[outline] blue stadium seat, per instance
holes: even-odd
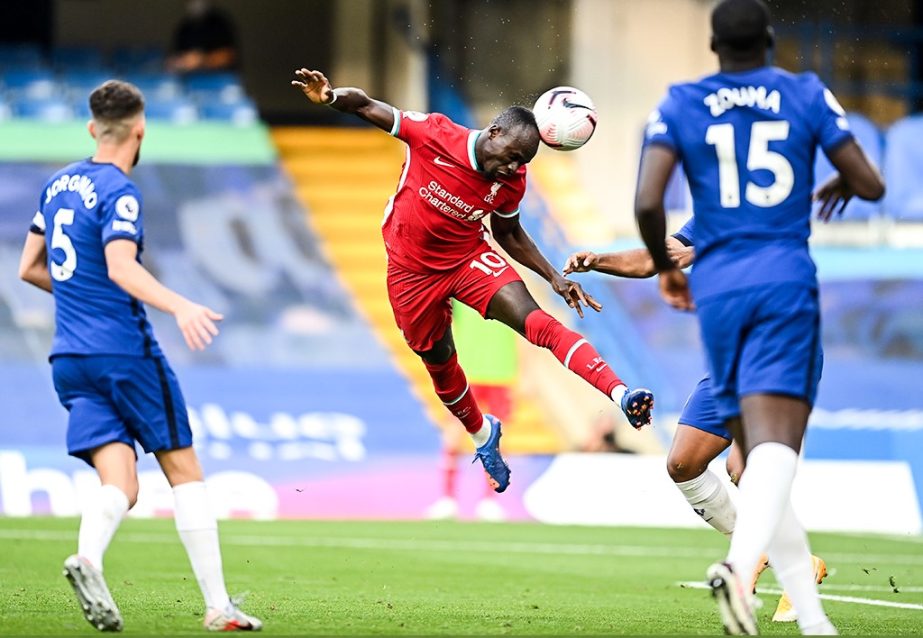
[[[187,99],[182,97],[169,100],[150,99],[146,101],[145,110],[146,115],[149,120],[169,122],[175,124],[191,124],[198,120],[198,110],[194,103]]]
[[[56,83],[54,75],[48,69],[32,69],[14,68],[3,73],[0,81],[7,92],[16,97],[25,97],[33,99],[44,99],[52,97],[55,91]]]
[[[0,70],[8,70],[13,68],[26,69],[36,69],[41,67],[44,63],[44,56],[40,47],[35,44],[23,43],[21,44],[6,44],[0,45]]]
[[[4,100],[0,99],[0,122],[8,120],[13,117],[13,111],[11,105]]]
[[[69,103],[59,98],[36,99],[23,98],[13,103],[13,112],[18,117],[29,119],[34,119],[50,123],[58,123],[70,121],[75,117],[74,110]]]
[[[85,101],[94,89],[104,82],[116,76],[103,70],[74,70],[66,73],[61,76],[61,80],[66,86],[68,92],[75,101],[82,99]]]
[[[153,73],[134,73],[127,74],[126,80],[136,85],[143,93],[147,101],[159,100],[160,101],[168,101],[178,99],[182,94],[182,86],[175,75],[161,72],[155,72]]]
[[[104,57],[102,53],[99,49],[92,47],[74,46],[72,47],[59,47],[52,51],[51,58],[53,67],[59,71],[82,70],[95,70],[104,67]]]
[[[881,133],[875,124],[861,114],[849,113],[846,118],[855,137],[875,166],[882,167],[883,139]],[[865,220],[880,215],[882,205],[878,202],[869,202],[854,198],[846,207],[840,219],[847,220]],[[816,156],[814,170],[816,187],[823,183],[836,171],[822,151],[818,148]],[[820,207],[816,205],[815,212]]]
[[[186,75],[183,81],[186,91],[201,104],[217,101],[231,103],[240,101],[245,95],[243,88],[237,75],[233,73],[218,72],[216,73],[195,73]]]
[[[200,110],[204,119],[223,121],[231,123],[237,126],[247,126],[258,121],[259,117],[258,112],[252,101],[246,99],[234,103],[216,102],[207,103],[200,106]]]
[[[923,115],[915,115],[900,120],[894,123],[887,132],[883,170],[887,186],[883,207],[889,215],[899,220],[923,221],[923,179],[920,174],[923,163]]]
[[[126,75],[161,73],[165,67],[165,54],[162,48],[142,47],[122,47],[114,50],[110,58],[112,64]]]

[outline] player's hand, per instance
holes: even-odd
[[[203,350],[212,343],[213,337],[218,335],[219,331],[215,323],[222,320],[224,316],[206,307],[186,300],[175,313],[175,319],[183,335],[187,345],[192,350]]]
[[[584,318],[583,306],[589,307],[598,312],[602,309],[602,305],[590,295],[583,290],[579,283],[567,279],[561,276],[557,275],[551,280],[551,285],[555,292],[563,297],[569,306],[575,309],[580,317]]]
[[[329,104],[334,100],[333,89],[327,78],[319,71],[302,68],[294,71],[299,80],[292,80],[291,85],[300,89],[311,102],[317,104]]]
[[[684,273],[676,268],[659,273],[659,285],[662,298],[671,306],[680,310],[687,311],[693,311],[695,308],[689,288],[687,279]]]
[[[685,268],[693,262],[695,253],[693,246],[684,246],[675,242],[667,242],[667,253],[672,262],[679,268]]]
[[[594,253],[590,251],[580,251],[572,254],[567,260],[561,272],[565,275],[576,272],[588,272],[594,270],[595,266],[598,261],[598,256]]]
[[[842,214],[845,207],[854,194],[840,174],[837,173],[817,189],[813,196],[814,201],[822,203],[818,214],[818,218],[825,222],[829,222],[834,215],[838,216]]]

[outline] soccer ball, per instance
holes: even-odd
[[[574,150],[584,145],[594,133],[597,121],[597,111],[590,97],[578,89],[567,86],[560,86],[548,90],[539,97],[533,108],[542,141],[549,146],[558,150]]]

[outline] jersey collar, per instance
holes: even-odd
[[[483,130],[473,130],[469,132],[467,148],[468,146],[468,156],[469,162],[473,170],[480,172],[484,172],[477,160],[475,150],[476,142]]]

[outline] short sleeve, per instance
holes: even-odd
[[[102,212],[101,229],[103,246],[116,239],[126,239],[141,243],[143,234],[143,225],[142,202],[140,193],[132,184],[112,195],[112,198],[105,202]]]
[[[37,210],[32,219],[30,227],[30,232],[41,235],[44,235],[46,231],[46,224],[44,216],[41,210]]]
[[[688,247],[694,245],[694,240],[695,218],[691,217],[680,230],[673,234],[673,237],[680,241],[683,245]]]
[[[513,183],[509,185],[512,187],[509,189],[508,194],[493,212],[494,215],[507,219],[515,217],[520,213],[521,202],[524,197],[526,188],[525,167],[521,167],[517,180]]]
[[[444,115],[434,113],[430,114],[413,111],[400,111],[394,107],[394,123],[390,134],[412,146],[417,146],[424,141],[434,135],[433,131],[439,126],[441,120],[449,120]]]
[[[679,153],[680,148],[678,136],[677,118],[675,116],[676,108],[675,101],[672,95],[668,94],[661,102],[655,110],[649,115],[645,129],[644,142],[644,147],[652,145],[663,145]]]
[[[828,155],[840,145],[853,138],[846,115],[845,111],[831,91],[816,77],[816,95],[812,102],[809,116],[814,129],[817,142]]]

